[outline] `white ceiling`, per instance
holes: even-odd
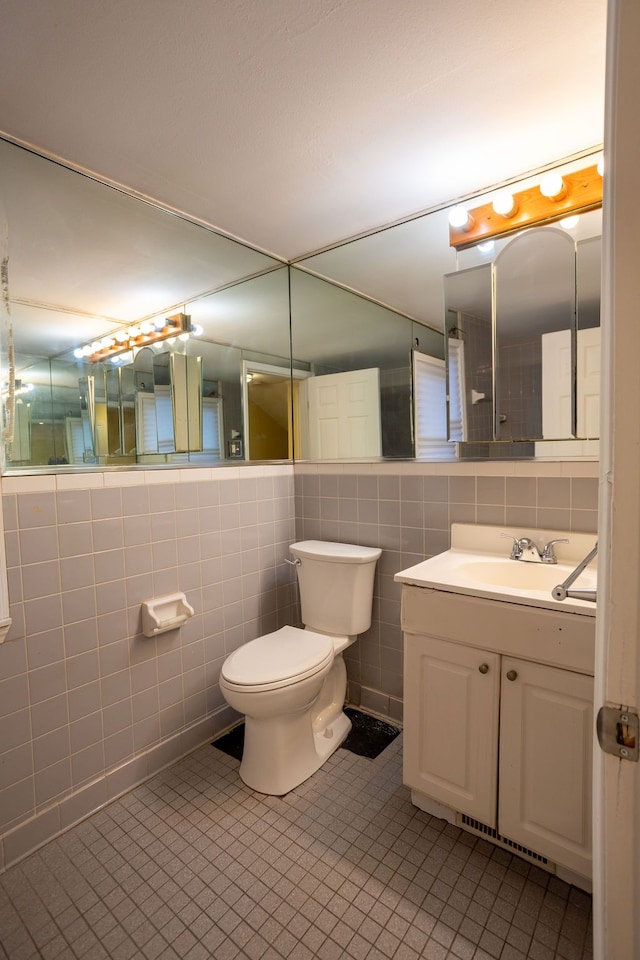
[[[127,187],[288,260],[599,145],[603,137],[606,0],[393,0],[19,0],[2,0],[0,44],[0,131]]]

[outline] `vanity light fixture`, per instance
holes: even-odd
[[[474,220],[472,216],[464,205],[456,205],[451,210],[449,214],[449,223],[452,228],[466,232],[470,231],[474,224]]]
[[[518,208],[517,203],[513,194],[507,191],[501,191],[493,200],[492,205],[494,212],[506,218],[510,218],[516,214]]]
[[[567,188],[563,178],[558,172],[551,172],[544,175],[540,183],[540,192],[542,196],[555,202],[562,200],[567,195]]]
[[[91,362],[110,360],[117,363],[121,356],[146,346],[151,346],[164,341],[175,343],[176,338],[187,339],[191,334],[198,335],[202,333],[202,327],[192,326],[190,315],[179,313],[154,322],[148,321],[130,327],[74,350],[74,356],[78,359],[85,359]]]
[[[450,246],[460,250],[485,242],[492,238],[509,236],[532,226],[560,221],[572,215],[602,207],[603,190],[602,166],[594,164],[576,172],[560,174],[556,171],[551,171],[543,177],[539,184],[511,195],[506,190],[494,196],[494,201],[468,210],[460,204],[453,208],[449,216],[449,228]],[[452,216],[457,209],[464,209],[467,217],[465,226],[452,222]],[[513,206],[509,207],[505,193],[513,200]]]

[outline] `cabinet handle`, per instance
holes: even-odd
[[[511,669],[507,672],[506,676],[509,681],[514,681],[516,680],[518,675],[516,670]]]
[[[489,668],[488,664],[484,663],[482,663],[478,668],[480,673],[484,675],[488,673],[489,672]]]

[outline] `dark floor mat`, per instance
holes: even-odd
[[[241,762],[244,744],[244,731],[245,733],[244,723],[241,723],[226,734],[213,741],[212,745]]]
[[[393,726],[389,723],[350,707],[346,707],[345,712],[352,722],[352,729],[343,743],[342,747],[362,756],[372,759],[376,758],[400,733],[400,729]]]
[[[350,707],[346,707],[345,711],[352,723],[352,729],[341,746],[346,749],[356,754],[372,759],[378,756],[387,745],[400,733],[399,729],[381,720]],[[244,724],[240,724],[228,733],[212,742],[213,746],[240,761],[242,757],[244,742]]]

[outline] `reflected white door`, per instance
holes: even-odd
[[[381,456],[380,384],[378,367],[308,378],[307,382],[309,425],[309,458],[314,459],[330,459]]]
[[[601,357],[601,333],[600,326],[578,331],[577,347],[577,432],[579,437],[598,438],[600,431]]]
[[[571,342],[569,329],[542,335],[542,431],[545,439],[536,443],[536,456],[598,456],[599,444],[597,439],[567,440],[571,435]],[[576,363],[577,387],[577,437],[598,438],[600,417],[601,335],[600,327],[578,330]]]
[[[542,335],[542,431],[544,439],[559,439],[566,440],[572,436],[571,417],[571,385],[572,381],[571,340],[570,330],[568,329]]]

